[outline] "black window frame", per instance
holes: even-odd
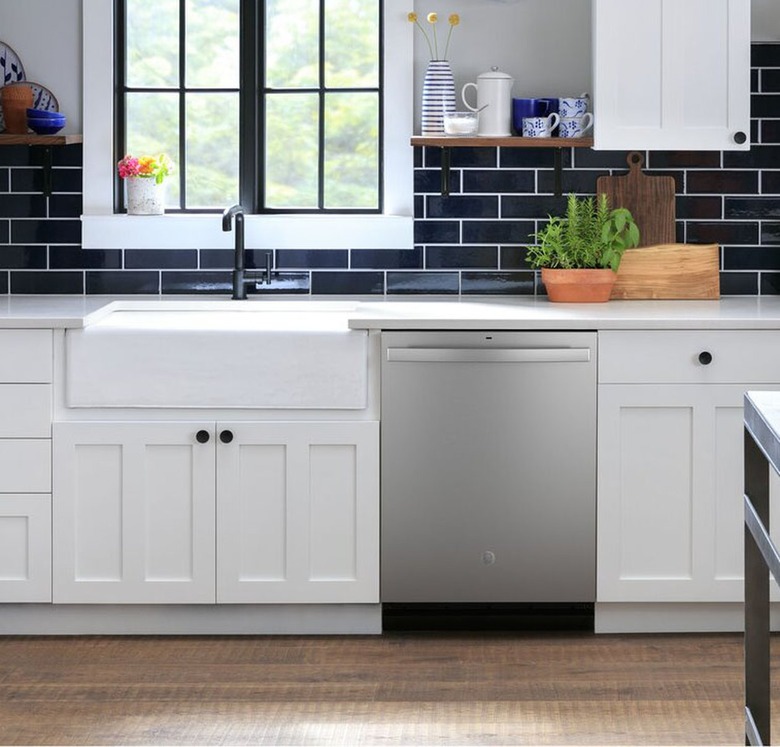
[[[378,85],[371,87],[343,87],[327,88],[324,81],[325,59],[325,17],[327,0],[319,0],[319,86],[315,88],[300,88],[289,91],[267,87],[264,80],[265,40],[265,0],[239,0],[240,18],[239,143],[239,202],[251,214],[375,215],[384,213],[384,117],[385,113],[384,70],[384,0],[377,0],[378,24]],[[318,208],[270,208],[265,205],[264,185],[265,155],[261,143],[265,142],[265,94],[283,95],[315,92],[319,96],[318,151]],[[370,208],[328,208],[324,206],[325,116],[325,98],[327,93],[356,92],[376,92],[378,98],[377,187],[377,206]],[[114,0],[114,145],[115,163],[125,154],[126,132],[125,94],[135,92],[176,92],[178,96],[179,122],[179,152],[175,158],[180,188],[178,208],[167,208],[165,212],[187,214],[218,213],[221,208],[186,208],[185,108],[188,89],[202,93],[236,92],[235,88],[196,87],[189,89],[185,86],[186,44],[186,0],[179,0],[179,56],[178,85],[161,88],[127,86],[126,81],[126,0]],[[124,182],[115,174],[114,187],[114,208],[117,213],[124,212]]]

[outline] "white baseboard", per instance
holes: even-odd
[[[307,635],[378,634],[382,633],[381,604],[275,605],[93,605],[3,604],[0,608],[0,635],[253,635],[298,634]]]

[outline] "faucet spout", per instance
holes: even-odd
[[[246,271],[245,264],[245,240],[244,221],[245,213],[243,208],[239,203],[224,210],[222,217],[222,231],[230,232],[235,222],[234,261],[232,275],[232,299],[237,300],[246,300],[247,296],[246,288],[248,284],[256,285],[260,283],[271,284],[272,272],[272,255],[270,251],[266,255],[266,266],[264,272]]]

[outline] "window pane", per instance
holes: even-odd
[[[238,201],[239,123],[238,94],[195,93],[186,95],[186,208],[223,208]]]
[[[126,151],[134,156],[149,155],[164,153],[169,156],[176,166],[179,152],[179,135],[178,96],[174,93],[129,93],[126,98]],[[176,173],[166,179],[166,207],[179,207],[179,188]]]
[[[179,0],[127,0],[127,14],[126,35],[127,85],[131,87],[169,87],[178,85],[179,15]]]
[[[239,84],[239,0],[186,0],[186,83],[187,87],[237,88]]]
[[[325,24],[325,85],[330,88],[339,87],[377,87],[379,76],[379,10],[377,0],[328,0]]]
[[[278,94],[268,96],[266,106],[266,206],[272,208],[318,208],[318,94]]]
[[[325,169],[324,200],[326,208],[378,208],[378,95],[373,93],[341,93],[337,94],[326,94],[325,125]]]
[[[317,0],[268,0],[266,14],[266,88],[297,88],[316,87],[319,83],[319,4]]]

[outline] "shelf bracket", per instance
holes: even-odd
[[[562,156],[560,147],[556,147],[554,150],[554,193],[555,197],[562,197]]]
[[[36,145],[32,147],[34,152],[39,154],[38,160],[43,170],[42,178],[43,186],[42,193],[47,197],[51,196],[52,192],[52,146],[48,145]]]
[[[441,147],[441,195],[444,197],[449,196],[450,192],[449,188],[451,167],[451,148],[447,147]]]

